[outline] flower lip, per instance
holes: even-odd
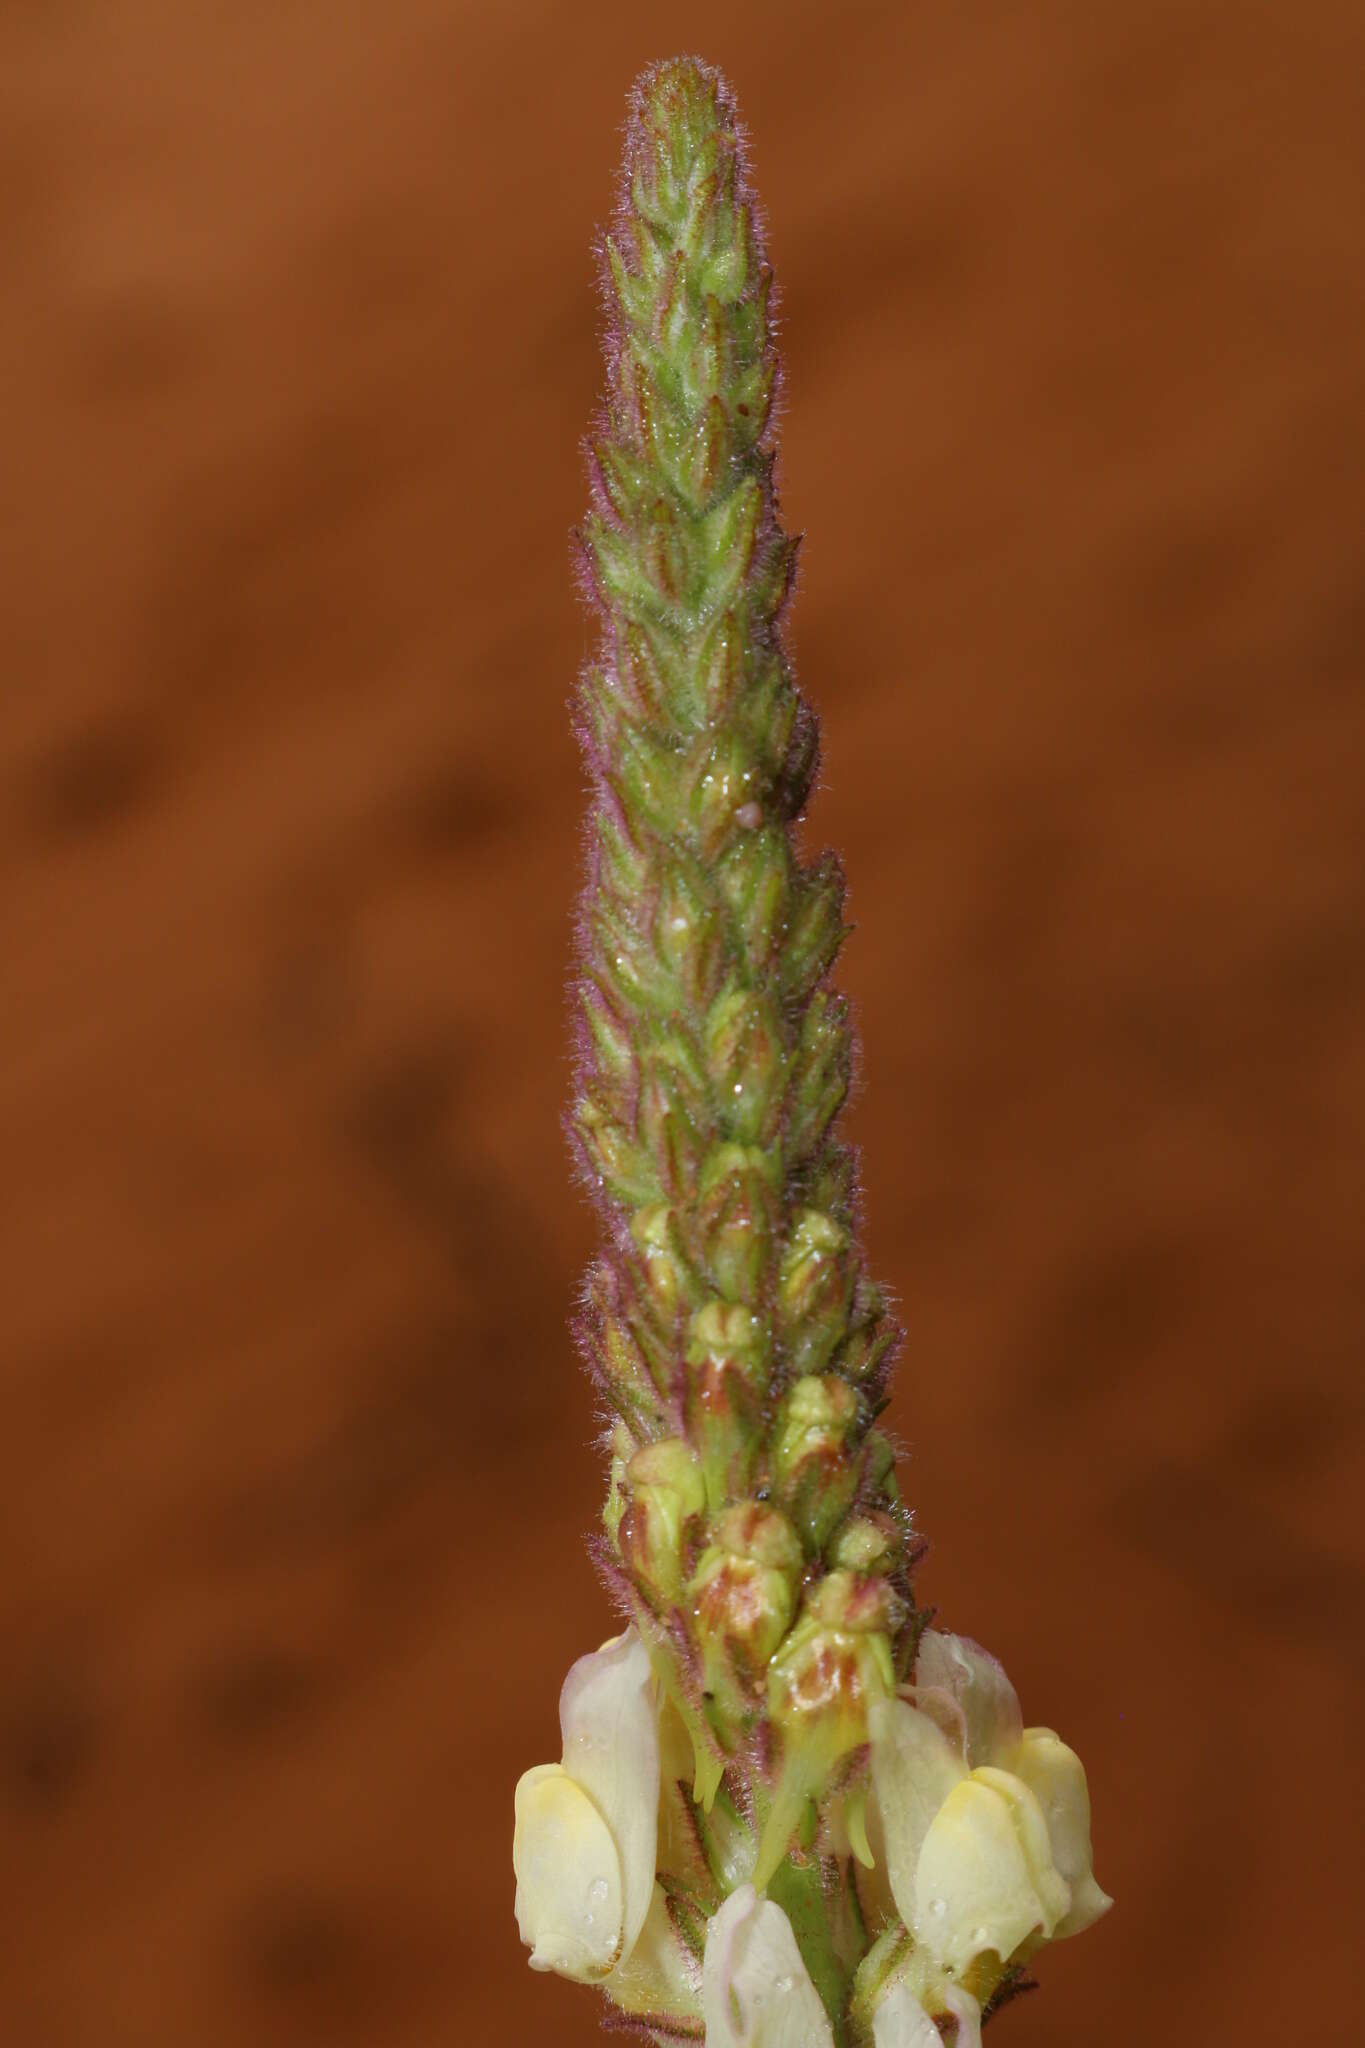
[[[515,1911],[522,1939],[531,1949],[530,1966],[591,1982],[604,1978],[619,1960],[622,1946],[623,1894],[620,1858],[606,1822],[588,1794],[557,1764],[527,1771],[517,1787],[513,1860],[517,1878]]]

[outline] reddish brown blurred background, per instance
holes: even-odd
[[[462,6],[455,0],[11,0],[0,17],[0,390],[3,394],[0,1082],[4,1343],[0,1420],[0,2035],[8,2048],[239,2048],[595,2041],[595,1998],[526,1971],[511,1915],[511,1785],[555,1748],[559,1676],[609,1625],[580,1542],[601,1488],[590,1400],[563,1329],[592,1234],[556,1126],[567,1083],[563,992],[582,800],[565,701],[589,636],[572,594],[565,534],[584,496],[575,444],[599,382],[588,236],[609,203],[625,88],[646,59],[692,45],[729,70],[747,115],[784,296],[786,516],[808,534],[793,644],[827,739],[812,835],[845,851],[858,926],[841,970],[862,1017],[868,1242],[910,1328],[894,1410],[930,1555],[923,1590],[1006,1659],[1032,1718],[1059,1724],[1090,1764],[1099,1873],[1120,1904],[998,2027],[1013,2047],[1350,2039],[1359,2020],[1365,1138],[1364,20],[1357,6],[1205,0],[847,8]]]

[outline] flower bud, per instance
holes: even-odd
[[[808,1591],[806,1609],[824,1625],[853,1634],[880,1633],[892,1638],[907,1619],[908,1608],[904,1599],[887,1578],[880,1576],[862,1576],[848,1570],[836,1570],[829,1573]]]
[[[603,1397],[637,1436],[652,1437],[662,1425],[658,1380],[643,1342],[646,1333],[642,1318],[634,1327],[623,1312],[621,1279],[617,1272],[603,1260],[590,1273],[585,1314],[577,1331],[588,1368]]]
[[[857,1272],[850,1232],[831,1215],[809,1207],[798,1214],[784,1253],[778,1288],[778,1304],[789,1356],[796,1369],[808,1374],[822,1370],[845,1335]]]
[[[785,938],[782,962],[784,990],[790,1001],[801,1000],[814,988],[831,964],[844,936],[843,912],[844,894],[843,875],[836,858],[828,855],[806,871],[796,892]]]
[[[620,1521],[618,1540],[622,1559],[649,1589],[670,1603],[677,1600],[682,1588],[682,1551],[686,1522],[705,1508],[705,1490],[700,1466],[684,1441],[674,1438],[651,1444],[636,1452],[625,1469],[625,1485],[631,1500]]]
[[[724,957],[724,924],[716,909],[684,870],[673,868],[662,877],[653,924],[654,943],[659,959],[666,964],[690,1006],[705,1004],[713,997]]]
[[[848,1090],[851,1063],[847,1001],[826,991],[816,990],[802,1020],[800,1038],[794,1056],[794,1073],[789,1111],[788,1144],[794,1157],[802,1158],[823,1139]]]
[[[858,1420],[859,1402],[856,1392],[837,1375],[805,1376],[796,1380],[786,1394],[772,1440],[773,1471],[779,1494],[813,1554],[817,1554],[851,1505],[858,1486],[857,1461],[848,1454],[847,1445]]]
[[[695,1225],[714,1283],[729,1300],[757,1306],[767,1270],[777,1205],[770,1158],[753,1149],[730,1144],[717,1147],[704,1167]]]
[[[850,1312],[848,1333],[837,1354],[839,1372],[854,1383],[866,1387],[875,1386],[899,1334],[896,1326],[887,1315],[885,1301],[880,1289],[863,1277],[857,1280]]]
[[[706,1689],[717,1696],[727,1716],[742,1708],[744,1694],[761,1673],[791,1623],[803,1561],[800,1542],[790,1523],[778,1511],[752,1500],[727,1508],[713,1521],[708,1544],[687,1587],[703,1649]]]
[[[866,1576],[889,1576],[901,1570],[908,1561],[904,1534],[895,1517],[885,1511],[866,1509],[848,1517],[837,1529],[829,1545],[828,1556],[833,1567]]]
[[[654,1204],[634,1212],[630,1226],[632,1240],[639,1251],[644,1289],[659,1321],[667,1327],[684,1308],[695,1307],[700,1297],[699,1285],[686,1259],[674,1212],[667,1204]]]
[[[895,1678],[890,1641],[882,1633],[857,1632],[827,1624],[809,1609],[788,1635],[769,1667],[768,1700],[770,1720],[782,1739],[782,1765],[760,1846],[753,1882],[762,1889],[785,1856],[793,1833],[808,1808],[807,1803],[820,1795],[836,1763],[867,1741],[869,1704],[894,1694]]]
[[[791,891],[791,860],[783,834],[776,826],[761,824],[747,828],[726,853],[718,868],[718,880],[753,959],[766,962],[782,929]],[[740,806],[748,820],[754,816],[744,804]]]
[[[705,1028],[705,1049],[710,1078],[719,1098],[721,1117],[736,1139],[745,1144],[765,1145],[771,1140],[782,1104],[783,1045],[779,1020],[771,1002],[761,990],[732,985],[727,987],[708,1012]]]
[[[705,1082],[688,1049],[676,1040],[654,1047],[642,1061],[637,1120],[639,1136],[651,1155],[659,1185],[676,1199],[694,1184],[709,1130],[709,1114],[705,1093]]]
[[[768,1340],[763,1321],[741,1305],[712,1300],[693,1316],[686,1355],[687,1369],[685,1416],[688,1437],[702,1461],[708,1499],[715,1505],[749,1494],[761,1433],[763,1396],[766,1387]]]

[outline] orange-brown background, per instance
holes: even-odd
[[[0,2035],[8,2048],[280,2048],[594,2041],[597,2001],[525,1970],[511,1915],[510,1790],[522,1766],[553,1753],[559,1676],[609,1625],[580,1542],[601,1486],[590,1400],[563,1329],[592,1235],[556,1126],[567,1083],[564,983],[582,801],[565,700],[589,637],[571,591],[565,536],[584,495],[575,445],[599,380],[588,237],[609,202],[625,88],[646,59],[693,45],[730,71],[749,122],[784,298],[786,516],[808,534],[793,646],[827,741],[811,836],[846,853],[857,927],[840,971],[861,1015],[867,1243],[909,1326],[894,1411],[930,1556],[924,1594],[1004,1656],[1032,1717],[1061,1725],[1090,1764],[1099,1873],[1120,1903],[998,2027],[1019,2048],[1350,2039],[1361,2018],[1362,1391],[1365,1044],[1362,19],[1356,6],[1222,0],[874,7],[460,5],[457,0],[12,0],[0,16],[0,950],[0,1533]]]

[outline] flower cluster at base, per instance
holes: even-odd
[[[967,1639],[928,1629],[922,1636],[911,1682],[871,1700],[861,1767],[845,1787],[846,1839],[792,1852],[758,1890],[761,1830],[719,1793],[709,1809],[696,1796],[693,1747],[634,1627],[573,1666],[561,1694],[562,1763],[529,1770],[516,1788],[516,1918],[534,1967],[598,1985],[642,2034],[658,2043],[703,2039],[708,2048],[940,2048],[945,2029],[958,2048],[978,2043],[982,2012],[1044,1943],[1088,1928],[1111,1903],[1092,1876],[1088,1793],[1080,1759],[1048,1728],[1023,1728],[1017,1698],[1000,1665]]]

